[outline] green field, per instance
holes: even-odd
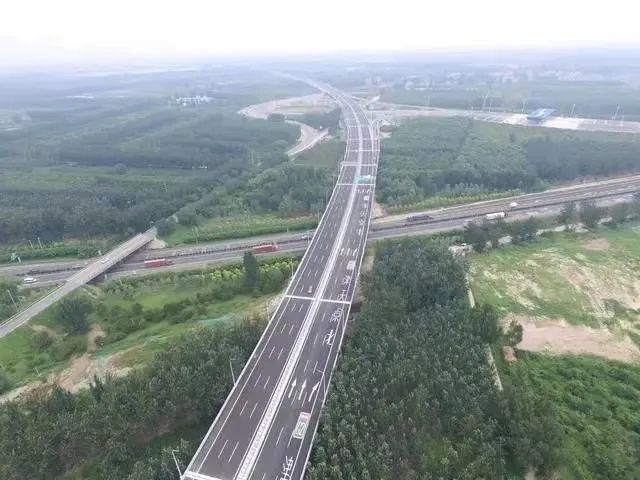
[[[293,161],[297,164],[328,168],[335,171],[339,162],[343,159],[345,152],[345,142],[333,139],[321,142],[310,149],[298,155]]]
[[[503,247],[480,254],[472,254],[469,259],[471,287],[477,302],[493,305],[503,317],[516,320],[524,326],[524,341],[517,346],[517,363],[502,361],[499,347],[494,351],[504,386],[515,389],[520,399],[517,408],[527,414],[530,400],[548,405],[544,419],[559,427],[560,443],[555,452],[559,459],[555,477],[561,480],[608,480],[613,478],[629,480],[640,478],[640,367],[637,354],[640,343],[640,273],[640,225],[632,223],[616,229],[602,228],[590,233],[556,233],[527,244]],[[625,363],[610,359],[624,359]]]
[[[45,311],[26,326],[0,339],[0,365],[18,386],[36,379],[46,379],[51,372],[58,374],[89,349],[89,365],[103,375],[109,369],[118,370],[129,367],[136,367],[149,361],[155,354],[171,344],[171,340],[191,329],[213,326],[221,322],[234,322],[245,318],[264,315],[266,306],[287,279],[294,259],[274,259],[261,264],[260,268],[265,281],[261,289],[250,295],[244,291],[242,284],[243,269],[236,265],[197,271],[161,274],[115,281],[82,288],[80,294],[91,300],[95,307],[88,318],[91,327],[89,335],[103,338],[95,347],[86,334],[66,334],[55,320],[53,308]],[[40,345],[37,340],[42,330],[46,330],[50,339],[48,344]]]
[[[640,307],[638,303],[640,283],[640,225],[632,225],[617,229],[601,229],[591,234],[571,233],[557,233],[548,238],[539,238],[535,243],[519,246],[509,246],[471,257],[470,268],[472,289],[478,301],[495,305],[502,314],[511,313],[562,319],[573,324],[616,327],[633,332],[640,332]]]
[[[211,218],[204,219],[195,227],[178,226],[174,231],[162,238],[170,246],[189,244],[199,242],[230,239],[284,232],[311,229],[317,225],[317,216],[307,216],[288,218],[273,214],[254,214],[248,213],[243,215],[234,215],[225,217]]]

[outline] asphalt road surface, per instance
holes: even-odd
[[[627,177],[587,183],[542,192],[495,200],[380,218],[372,221],[369,240],[407,235],[427,234],[460,228],[464,221],[497,211],[508,211],[510,219],[525,215],[549,215],[558,212],[566,202],[593,199],[602,205],[621,200],[629,201],[634,193],[640,192],[640,176]],[[239,262],[244,251],[264,242],[273,241],[279,244],[279,254],[299,253],[307,248],[313,231],[275,234],[206,244],[198,246],[140,250],[109,270],[108,279],[169,270],[182,270],[206,265]],[[86,260],[65,261],[56,261],[20,264],[0,267],[0,276],[16,276],[35,275],[39,281],[29,286],[38,286],[63,282],[73,275],[75,271],[83,268],[90,262]],[[144,267],[144,260],[153,258],[167,258],[174,262],[172,266],[150,269]],[[407,216],[427,214],[432,219],[413,222],[407,221]],[[508,206],[515,200],[517,207]]]
[[[377,133],[357,104],[329,87],[325,87],[342,107],[347,137],[345,157],[332,196],[302,260],[269,324],[226,401],[183,476],[185,480],[299,479],[303,477],[320,413],[343,336],[366,243],[375,184],[379,147]]]

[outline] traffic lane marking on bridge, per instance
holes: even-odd
[[[270,416],[265,418],[261,423],[261,427],[259,427],[260,436],[252,440],[252,445],[246,457],[243,461],[243,465],[236,475],[239,480],[247,480],[252,474],[257,461],[261,454],[265,445],[265,439],[270,435],[275,419],[281,410],[283,405],[282,398],[287,385],[281,384],[279,397],[275,397],[270,400]],[[357,197],[357,188],[351,188],[350,197],[347,211],[343,214],[337,240],[332,251],[322,279],[318,288],[319,293],[322,294],[326,291],[330,276],[333,274],[339,253],[339,250],[348,236],[347,231]],[[323,340],[322,345],[332,348],[336,332],[332,329],[328,335]],[[319,310],[322,305],[318,302],[314,302],[309,310],[311,315],[315,306]],[[296,360],[296,364],[293,369],[297,368],[297,364],[300,363],[300,356],[303,352],[302,350]],[[288,381],[291,377],[291,373],[287,372],[287,376],[283,377],[283,381]],[[362,161],[362,153],[358,161]],[[359,173],[358,169],[355,173]]]
[[[315,315],[321,305],[317,300],[312,302],[300,332],[295,342],[280,378],[264,412],[258,428],[254,434],[249,447],[234,478],[241,480],[247,480],[252,473],[257,459],[264,446],[264,441],[271,431],[274,420],[282,404],[282,400],[285,394],[287,385],[304,349],[304,345],[312,329]],[[339,250],[347,234],[347,229],[356,198],[357,189],[351,188],[347,209],[342,215],[339,229],[317,290],[317,299],[321,296],[325,290],[337,259]]]
[[[292,444],[292,437],[300,414],[306,410],[310,411],[317,396],[324,388],[321,383],[324,373],[323,368],[332,346],[319,342],[315,345],[311,342],[307,342],[300,360],[306,358],[305,362],[299,361],[294,371],[293,379],[289,384],[287,401],[282,402],[273,424],[282,427],[272,429],[264,443],[251,478],[260,478],[261,472],[274,472],[273,468],[279,464],[284,457],[284,453],[290,449]],[[331,331],[341,327],[341,324],[325,321],[316,323],[315,328],[318,335],[322,338]],[[344,313],[344,308],[327,304],[322,306],[318,313],[319,318],[329,318],[337,309]],[[283,427],[287,442],[278,441],[279,431]],[[340,321],[344,323],[343,313],[340,316]],[[313,368],[308,365],[313,364]]]
[[[320,249],[329,250],[335,239],[334,227],[330,226],[332,216],[337,214],[343,210],[335,205],[345,194],[344,190],[334,189],[328,205],[327,212],[323,216],[319,225],[315,232],[312,240],[306,251],[286,292],[296,293],[301,282],[304,278],[307,285],[307,290],[310,283],[308,276],[308,269],[313,268],[319,264],[307,260],[307,256],[312,258],[319,254]],[[307,294],[306,290],[303,294]]]
[[[327,368],[338,354],[338,341],[330,344],[318,342],[315,346],[307,343],[305,355],[315,366],[313,370],[308,368],[306,372],[302,364],[298,365],[295,374],[299,384],[303,377],[307,382],[307,389],[309,393],[306,395],[298,389],[293,393],[297,393],[296,400],[293,404],[283,404],[276,419],[273,424],[285,425],[285,433],[288,433],[288,442],[274,443],[275,428],[266,441],[259,462],[256,466],[255,473],[265,472],[272,472],[276,469],[288,458],[296,459],[304,444],[304,438],[311,433],[309,426],[313,412],[319,413],[319,409],[316,409],[317,401],[325,395],[328,387],[326,373]],[[320,336],[325,336],[332,331],[337,331],[336,338],[343,335],[346,322],[346,309],[341,309],[338,322],[324,322],[318,326]],[[294,434],[299,418],[299,414],[311,412],[301,438]],[[337,310],[327,304],[325,312],[329,318]],[[255,475],[251,478],[260,477]]]
[[[240,421],[236,418],[233,418],[233,434],[239,437],[241,432],[251,429],[254,422],[253,418],[258,408],[263,409],[265,404],[260,405],[259,400],[264,398],[264,392],[272,375],[276,375],[284,362],[284,357],[281,362],[274,359],[268,362],[263,362],[264,354],[268,349],[269,343],[275,343],[272,348],[276,347],[282,340],[282,336],[278,336],[274,327],[272,334],[265,344],[265,348],[260,356],[256,357],[256,364],[252,370],[247,376],[243,390],[239,391],[238,397],[229,410],[229,416],[225,418],[212,441],[208,450],[205,455],[205,460],[203,464],[207,465],[206,458],[214,447],[218,438],[234,438],[234,436],[224,432],[228,419],[232,418],[241,404],[237,403],[238,399],[248,397],[245,401],[254,402],[253,408],[247,418]],[[296,305],[303,302],[299,300],[294,303],[288,303],[290,307],[284,310],[280,317],[283,323],[294,318],[299,314],[296,311]],[[222,468],[216,472],[217,475],[224,474],[230,475],[233,468],[222,464]],[[266,377],[265,387],[258,386],[258,379]],[[193,468],[194,471],[201,472],[202,464],[197,468]],[[246,390],[249,384],[253,385],[252,389]],[[242,416],[243,408],[238,416]],[[308,305],[311,302],[304,302]],[[255,381],[252,379],[256,377]]]
[[[272,363],[259,361],[271,347],[271,342],[280,323],[287,321],[287,311],[293,311],[300,302],[304,302],[304,300],[283,299],[279,305],[274,315],[264,331],[258,344],[242,371],[237,382],[222,407],[189,465],[188,470],[198,472],[204,462],[215,445],[218,438],[229,418],[233,413],[238,402],[248,385],[253,385],[253,388],[258,388],[257,380],[252,381],[253,374],[258,366],[272,365]],[[257,377],[265,377],[271,374],[258,369]]]

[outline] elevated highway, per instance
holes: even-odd
[[[70,276],[64,284],[9,319],[0,324],[0,338],[21,326],[59,300],[107,271],[123,260],[149,243],[156,236],[156,230],[153,228],[143,233],[135,236],[115,248],[108,253],[90,262],[80,270]]]
[[[379,149],[378,135],[358,105],[340,92],[324,85],[315,85],[334,97],[341,107],[346,134],[346,152],[331,199],[300,264],[256,348],[244,368],[233,389],[183,475],[181,480],[261,480],[281,478],[299,479],[303,477],[312,442],[343,337],[367,239],[371,206],[373,201]]]

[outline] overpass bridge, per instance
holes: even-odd
[[[333,97],[341,106],[346,134],[346,153],[330,201],[299,266],[268,325],[232,390],[183,475],[181,480],[269,480],[281,478],[298,480],[303,477],[317,427],[345,330],[367,239],[376,178],[379,152],[379,136],[363,110],[355,101],[329,86],[309,82]]]
[[[0,324],[0,337],[3,337],[24,324],[62,298],[77,289],[88,283],[100,275],[106,272],[129,256],[145,246],[155,238],[157,230],[153,227],[144,233],[138,234],[116,247],[106,254],[97,258],[67,279],[65,283],[47,295],[7,320]]]

